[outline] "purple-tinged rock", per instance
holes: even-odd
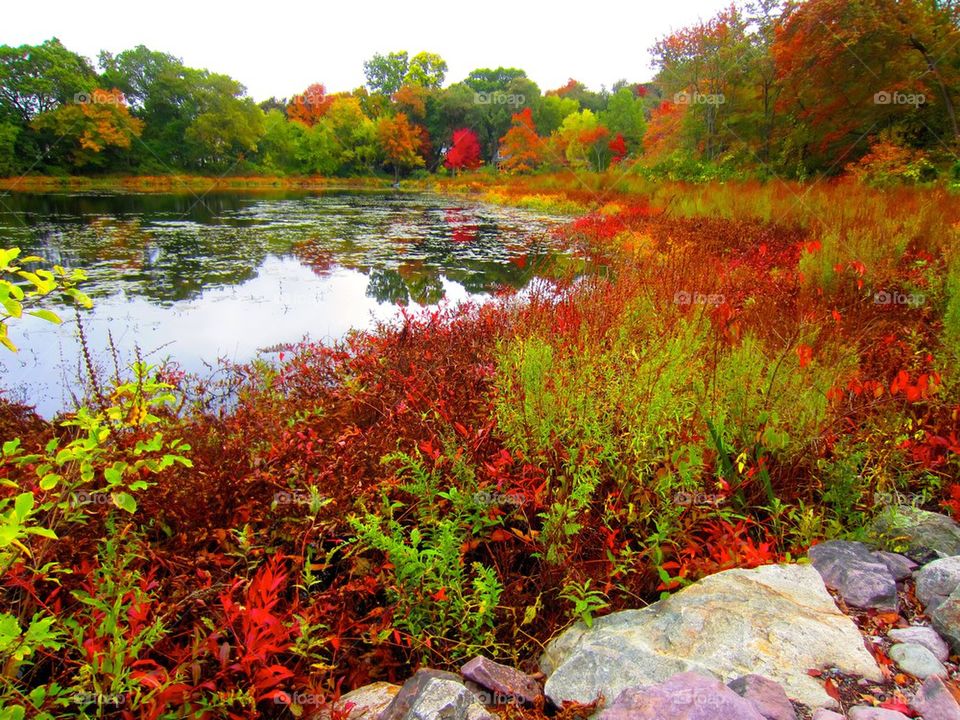
[[[844,720],[844,717],[838,713],[827,709],[821,708],[813,714],[812,720]]]
[[[911,577],[914,571],[919,567],[917,563],[902,554],[883,551],[874,551],[874,556],[886,565],[891,574],[898,583]]]
[[[763,676],[751,674],[736,679],[728,683],[728,687],[751,703],[763,717],[769,720],[796,720],[796,713],[794,708],[781,685]]]
[[[897,711],[887,709],[868,706],[856,706],[849,709],[848,716],[848,720],[910,720],[907,716]]]
[[[717,679],[693,672],[685,672],[673,676],[661,684],[652,686],[628,688],[622,691],[611,705],[598,716],[598,720],[708,720],[766,720],[751,703],[734,692]]]
[[[941,662],[946,662],[949,656],[949,648],[947,644],[933,628],[926,626],[913,626],[906,628],[896,628],[889,631],[888,636],[894,643],[910,643],[925,646]]]
[[[960,720],[960,705],[939,677],[930,677],[923,683],[910,703],[910,707],[921,714],[925,720]]]
[[[532,703],[543,694],[538,683],[529,676],[511,667],[497,663],[482,656],[477,656],[461,667],[461,673],[464,677],[485,688],[493,693],[492,702],[487,704],[499,705],[514,703]]]
[[[863,543],[844,541],[829,541],[810,548],[809,553],[810,560],[821,576],[826,585],[837,590],[849,606],[891,611],[897,610],[897,592],[896,581],[887,566]]]

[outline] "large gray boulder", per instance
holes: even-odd
[[[891,508],[877,517],[872,524],[872,531],[889,546],[921,564],[939,558],[960,555],[960,526],[950,518],[941,514],[901,505]]]
[[[896,581],[887,564],[865,544],[857,542],[841,541],[829,541],[811,547],[808,554],[812,564],[819,572],[827,586],[837,590],[849,606],[891,611],[897,610],[897,590]]]
[[[781,684],[790,698],[812,707],[836,707],[836,703],[808,669],[832,667],[879,682],[883,676],[855,624],[839,611],[817,571],[810,565],[772,565],[749,570],[733,569],[710,576],[645,609],[621,611],[595,620],[591,629],[578,622],[550,643],[541,659],[541,668],[548,677],[544,692],[556,705],[568,700],[589,704],[602,695],[608,702],[628,688],[659,683],[680,672],[695,671],[714,675],[726,682],[744,675],[759,674]]]

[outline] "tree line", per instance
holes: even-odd
[[[621,81],[595,92],[573,78],[561,88],[544,91],[520,68],[479,68],[458,82],[446,84],[447,64],[433,52],[377,54],[363,65],[367,84],[351,91],[331,92],[319,81],[292,97],[254,102],[241,83],[226,75],[188,67],[175,56],[141,46],[115,54],[101,52],[95,64],[52,39],[38,45],[0,46],[0,173],[104,173],[163,174],[173,172],[345,176],[377,173],[450,172],[487,166],[511,173],[563,168],[603,170],[616,163],[682,178],[750,174],[800,177],[849,171],[922,180],[957,171],[957,93],[960,88],[960,0],[752,0],[661,38],[651,50],[656,73],[651,83]]]

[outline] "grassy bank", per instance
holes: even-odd
[[[24,409],[6,405],[0,418],[5,445],[2,470],[17,543],[4,545],[3,609],[25,629],[19,657],[7,651],[6,697],[59,718],[77,714],[78,697],[100,699],[101,714],[156,718],[190,716],[284,717],[290,696],[323,698],[377,679],[404,679],[417,664],[446,667],[480,651],[532,671],[543,644],[571,621],[645,603],[708,573],[794,557],[822,538],[862,536],[870,519],[899,501],[957,513],[960,499],[960,259],[957,248],[960,208],[949,194],[935,190],[875,191],[850,183],[666,186],[614,175],[542,176],[505,181],[480,174],[429,183],[430,189],[543,210],[580,213],[561,232],[568,244],[591,257],[594,273],[541,282],[522,298],[410,315],[333,347],[307,344],[269,364],[236,368],[220,386],[200,387],[171,368],[152,369],[91,401],[91,409],[62,425],[43,422]],[[203,399],[229,388],[240,400],[230,412],[213,412]]]

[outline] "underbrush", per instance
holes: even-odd
[[[900,190],[885,193],[853,186],[714,185],[710,189],[655,185],[627,173],[575,186],[562,177],[536,176],[505,186],[457,178],[458,188],[555,209],[574,206],[591,210],[561,232],[590,268],[530,287],[524,295],[410,315],[332,346],[303,344],[277,362],[234,367],[222,386],[200,386],[169,368],[136,367],[129,379],[102,390],[87,409],[50,424],[13,405],[3,406],[2,604],[0,618],[5,717],[294,717],[374,679],[403,680],[416,665],[451,666],[479,651],[532,671],[543,643],[572,621],[648,602],[708,573],[790,559],[824,537],[863,536],[870,519],[893,501],[956,512],[960,471],[960,268],[956,253],[958,213],[946,195]],[[230,409],[216,410],[203,399],[222,391],[236,398]]]

